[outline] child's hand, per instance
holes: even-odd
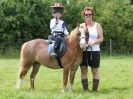
[[[56,23],[54,24],[58,24],[58,18],[56,16]]]

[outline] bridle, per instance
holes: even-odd
[[[84,30],[84,33],[85,35],[79,38],[81,39],[79,40],[84,39],[85,39],[86,43],[87,44],[89,40],[89,32],[87,28],[87,24],[85,23],[86,30]],[[81,28],[83,28],[82,26]]]
[[[86,37],[80,37],[80,41],[81,39],[85,39],[86,42]]]
[[[79,28],[80,36],[80,42],[79,43],[81,48],[84,49],[86,46],[86,38],[85,31],[83,27],[81,27]]]

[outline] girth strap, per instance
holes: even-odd
[[[61,63],[60,57],[56,57],[57,62],[61,69],[62,67],[63,69],[62,61]]]

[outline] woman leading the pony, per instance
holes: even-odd
[[[97,91],[99,83],[100,76],[99,72],[100,60],[100,44],[103,40],[103,31],[101,25],[98,23],[93,21],[93,18],[95,14],[94,9],[91,7],[85,7],[82,14],[83,14],[83,15],[85,22],[81,24],[79,25],[83,27],[84,27],[87,32],[89,35],[89,37],[87,43],[87,48],[84,50],[83,55],[83,60],[80,66],[81,68],[81,78],[83,89],[86,90],[84,91],[89,90],[88,87],[88,79],[87,74],[88,76],[88,66],[92,67],[91,68],[91,69],[93,76],[93,84],[92,89],[93,91]]]
[[[50,54],[53,54],[53,56],[56,56],[57,52],[57,50],[61,42],[63,37],[69,35],[69,32],[67,31],[65,23],[61,18],[63,16],[64,6],[60,3],[55,3],[54,6],[51,6],[52,14],[53,18],[51,19],[50,24],[51,33],[54,37],[55,44],[54,45],[54,52]]]

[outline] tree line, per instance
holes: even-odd
[[[69,31],[70,31],[76,27],[77,23],[77,22],[82,23],[84,18],[80,15],[82,11],[85,6],[93,6],[96,12],[96,17],[95,15],[94,20],[98,22],[102,25],[104,32],[104,37],[105,39],[103,45],[102,43],[102,47],[106,47],[109,43],[110,38],[111,39],[113,44],[114,43],[119,43],[119,44],[115,50],[122,50],[124,51],[128,49],[129,53],[133,53],[132,49],[133,47],[133,5],[132,0],[1,0],[0,3],[0,41],[1,41],[0,45],[4,50],[10,46],[10,45],[17,46],[18,50],[22,44],[27,41],[38,38],[47,39],[47,37],[50,33],[49,24],[50,20],[52,17],[51,12],[51,8],[50,6],[55,2],[62,2],[65,6],[64,18],[67,24],[67,27]]]

